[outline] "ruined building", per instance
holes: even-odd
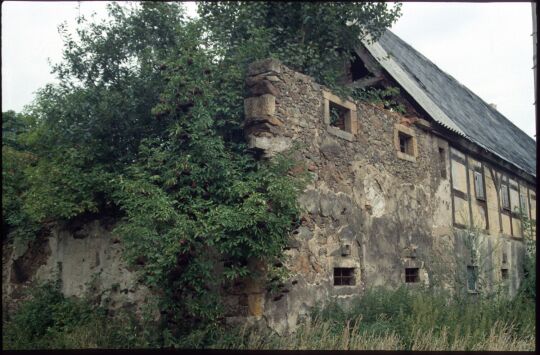
[[[356,59],[349,68],[349,83],[358,87],[398,87],[401,94],[396,100],[405,108],[404,114],[385,109],[380,105],[341,98],[303,74],[294,71],[271,59],[251,64],[246,82],[251,95],[245,99],[246,136],[250,146],[270,156],[297,145],[298,156],[308,167],[313,179],[299,200],[306,211],[303,224],[292,236],[287,267],[291,272],[291,277],[282,294],[270,295],[250,285],[245,303],[248,315],[265,317],[274,330],[285,331],[294,327],[298,318],[313,306],[331,298],[345,299],[361,294],[366,288],[378,286],[396,287],[403,284],[412,287],[431,284],[459,292],[475,293],[493,291],[500,288],[514,294],[521,280],[524,237],[535,232],[525,231],[520,212],[530,219],[536,219],[536,143],[496,110],[388,30],[378,42],[356,49]]]
[[[399,95],[392,100],[403,109],[389,109],[380,104],[340,97],[311,78],[270,59],[252,63],[246,77],[245,134],[249,146],[268,159],[290,148],[313,177],[299,201],[305,210],[302,224],[290,237],[285,265],[291,275],[277,292],[269,292],[258,279],[247,280],[228,290],[226,300],[231,321],[261,320],[280,333],[291,330],[310,309],[331,299],[346,300],[363,293],[367,288],[432,285],[472,295],[502,289],[513,295],[520,284],[526,236],[534,235],[535,231],[527,230],[522,215],[536,219],[536,143],[496,110],[389,31],[379,41],[357,49],[356,58],[349,66],[345,80],[359,88],[399,88]],[[38,264],[32,248],[8,249],[8,263],[3,267],[4,298],[17,291],[18,284],[60,273],[65,295],[79,295],[90,287],[112,308],[143,303],[150,292],[137,282],[120,258],[121,244],[110,235],[110,228],[95,220],[74,232],[56,231],[41,248],[47,251]]]

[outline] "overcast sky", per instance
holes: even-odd
[[[487,102],[496,104],[499,111],[530,136],[535,135],[534,102],[532,31],[531,3],[404,3],[402,16],[392,28],[393,32]],[[79,13],[88,16],[95,11],[98,19],[106,16],[105,2],[62,2],[2,2],[2,112],[11,109],[19,111],[32,100],[34,91],[55,79],[50,73],[49,58],[53,63],[60,61],[62,45],[56,26],[65,21],[74,28],[74,19]],[[194,14],[195,3],[188,3],[189,13]]]

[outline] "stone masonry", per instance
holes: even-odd
[[[291,244],[287,251],[286,267],[291,275],[281,294],[246,291],[245,297],[249,300],[248,319],[262,321],[281,334],[293,330],[299,321],[314,306],[319,306],[331,299],[347,300],[362,294],[367,288],[379,286],[394,288],[404,284],[410,287],[433,284],[452,290],[466,286],[466,264],[481,262],[479,266],[483,289],[492,290],[498,285],[505,285],[512,293],[519,285],[523,242],[514,239],[482,234],[476,238],[466,230],[452,228],[452,210],[450,163],[446,160],[441,174],[440,149],[449,152],[449,142],[430,133],[430,123],[421,117],[406,117],[372,104],[340,98],[307,76],[292,70],[275,60],[269,59],[251,64],[246,81],[245,118],[245,135],[250,147],[261,152],[263,157],[268,158],[291,148],[296,157],[311,173],[312,181],[301,196],[299,201],[304,210],[302,226],[291,234]],[[331,126],[328,106],[335,104],[348,110],[344,129]],[[335,285],[334,268],[354,269],[354,285]],[[504,252],[509,264],[510,281],[500,280],[501,256]],[[399,150],[401,134],[406,134],[411,145],[409,155]],[[406,282],[406,269],[417,270],[416,282]]]

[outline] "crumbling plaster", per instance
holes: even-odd
[[[278,297],[271,293],[259,298],[259,313],[250,316],[265,319],[269,326],[281,333],[293,330],[299,318],[306,314],[314,306],[320,306],[332,298],[344,300],[362,294],[367,288],[379,286],[396,287],[405,284],[405,267],[420,268],[420,282],[409,287],[433,284],[455,291],[458,282],[464,282],[466,267],[471,261],[469,234],[453,228],[451,184],[450,174],[454,176],[454,186],[467,191],[466,167],[450,166],[449,157],[445,161],[446,177],[441,177],[439,147],[449,152],[449,142],[431,133],[425,120],[409,118],[369,103],[340,99],[337,103],[343,106],[354,104],[356,120],[353,131],[330,126],[327,117],[329,89],[318,84],[309,77],[294,71],[274,60],[264,60],[251,66],[246,83],[246,138],[253,149],[262,151],[266,159],[291,148],[295,157],[307,167],[313,179],[298,200],[305,211],[303,225],[292,236],[296,246],[288,251],[287,267],[291,274],[286,293]],[[500,279],[500,254],[504,247],[511,256],[512,274],[510,289],[515,291],[519,283],[519,260],[524,249],[519,241],[497,239],[498,233],[493,236],[481,235],[476,240],[484,290],[491,290]],[[415,138],[415,159],[404,159],[396,146],[396,128],[400,125]],[[356,281],[355,286],[333,286],[333,267],[355,267]],[[259,81],[272,89],[263,95],[251,88]],[[351,256],[341,256],[342,244],[351,244]],[[268,99],[265,95],[275,96],[275,107],[267,107]],[[468,202],[464,201],[463,213],[469,213]],[[489,186],[487,193],[491,198],[493,187]]]

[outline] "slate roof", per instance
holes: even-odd
[[[364,42],[367,49],[381,65],[418,103],[436,122],[484,148],[531,175],[536,176],[536,142],[512,123],[504,116],[451,76],[444,72],[428,59],[398,37],[388,29],[378,42],[371,44]]]

